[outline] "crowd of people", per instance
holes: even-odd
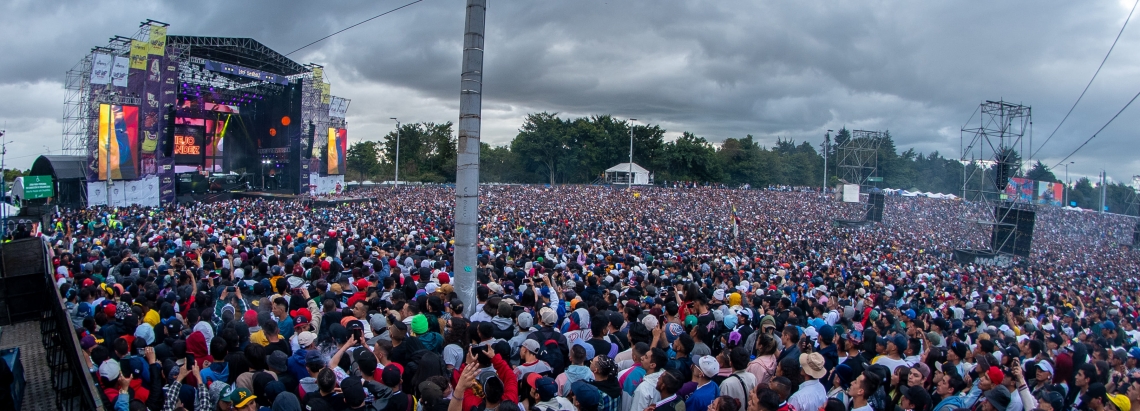
[[[453,190],[438,185],[352,192],[369,200],[320,209],[298,201],[240,200],[167,206],[61,210],[41,235],[50,245],[57,281],[104,405],[115,410],[159,410],[622,411],[951,411],[1128,410],[1140,404],[1139,256],[1130,248],[1133,219],[1038,207],[1032,257],[1005,268],[956,263],[953,249],[985,242],[984,231],[963,222],[986,211],[980,205],[954,200],[888,197],[883,223],[853,229],[831,224],[835,218],[859,218],[863,209],[811,190],[746,190],[709,187],[619,189],[590,186],[483,186],[481,195],[477,268],[469,271],[453,269]],[[465,274],[476,278],[475,299],[464,303],[453,282]]]

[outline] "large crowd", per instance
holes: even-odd
[[[453,192],[447,187],[422,186],[352,192],[367,201],[319,209],[299,201],[240,200],[171,206],[62,210],[41,235],[51,245],[57,282],[106,409],[143,410],[631,411],[984,411],[1140,410],[1139,253],[1128,246],[1135,222],[1126,217],[1038,207],[1032,256],[1005,268],[956,263],[953,249],[986,244],[985,232],[967,222],[986,213],[981,205],[952,200],[889,197],[883,222],[855,229],[833,225],[834,218],[861,219],[862,208],[810,190],[747,190],[704,187],[622,189],[590,186],[483,186],[481,195],[477,268],[469,273],[452,270]],[[453,288],[456,274],[476,277],[476,300],[464,303]]]

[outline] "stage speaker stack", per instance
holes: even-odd
[[[882,222],[885,199],[885,195],[881,193],[872,193],[868,195],[868,201],[869,207],[866,216],[866,220],[877,222]]]
[[[175,126],[175,121],[176,113],[174,105],[168,105],[165,116],[165,126],[164,133],[162,137],[162,144],[163,156],[167,158],[172,158],[173,153]]]
[[[1035,211],[998,206],[994,210],[999,221],[993,228],[991,238],[991,249],[999,253],[1011,254],[1028,258],[1032,248],[1032,239],[1035,222]]]
[[[1135,247],[1140,246],[1140,222],[1139,220],[1134,228],[1133,239],[1133,246]]]
[[[35,238],[10,241],[4,244],[2,250],[3,269],[0,274],[0,325],[8,325],[39,318],[45,306],[47,285],[47,263],[42,240]]]

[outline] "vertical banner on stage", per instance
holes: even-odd
[[[323,68],[321,67],[314,67],[312,73],[313,71],[313,76],[314,80],[319,83],[323,82]]]
[[[160,201],[163,205],[175,203],[176,199],[176,185],[174,167],[174,162],[173,158],[166,158],[164,157],[159,159],[159,181]]]
[[[130,69],[146,70],[147,56],[149,53],[149,42],[138,40],[132,40],[130,50]]]
[[[329,128],[328,131],[327,154],[327,175],[343,175],[346,171],[346,157],[347,134],[345,129]]]
[[[113,86],[120,87],[128,87],[128,79],[130,60],[128,57],[115,56],[112,64],[111,77]]]
[[[331,83],[321,83],[321,100],[322,104],[327,104],[331,103]]]
[[[161,100],[164,87],[164,65],[162,56],[153,56],[148,59],[147,69],[143,77],[144,81],[142,88],[144,97],[141,132],[143,136],[141,148],[143,154],[153,159],[153,155],[157,149],[161,130],[165,123],[162,118],[165,113],[164,106]],[[153,167],[144,170],[144,174],[153,175],[157,171]]]
[[[97,54],[99,53],[93,55],[91,79],[91,85],[105,85],[111,83],[111,70],[114,63],[114,57],[107,54]]]
[[[138,168],[138,107],[101,104],[99,108],[98,145],[98,170],[99,180],[105,180],[109,177],[116,180],[129,179],[135,179],[139,177]]]
[[[167,27],[163,26],[152,26],[150,31],[149,40],[148,54],[152,55],[163,56],[165,53],[167,31]]]

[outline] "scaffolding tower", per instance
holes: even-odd
[[[1011,177],[1019,176],[1022,166],[1021,153],[1025,152],[1026,136],[1031,139],[1032,121],[1032,110],[1030,106],[1007,102],[987,100],[981,103],[977,111],[978,123],[967,122],[961,130],[960,139],[963,169],[962,198],[969,206],[963,208],[963,214],[960,218],[966,234],[958,248],[979,250],[986,249],[995,252],[1004,248],[1006,244],[991,244],[993,231],[1000,226],[1006,229],[1012,227],[1010,214],[1021,210],[1036,211],[1031,203],[1018,202],[1005,193]],[[1008,236],[1002,241],[1012,241]]]
[[[127,96],[115,93],[112,85],[92,85],[90,81],[93,60],[95,54],[106,54],[116,56],[129,56],[131,40],[147,40],[152,26],[166,24],[148,19],[141,23],[138,30],[130,37],[116,35],[108,40],[108,45],[93,48],[65,74],[65,97],[62,122],[62,154],[67,155],[84,155],[97,149],[97,135],[98,105],[103,103],[139,105],[142,100],[136,96]]]
[[[880,131],[854,130],[851,133],[851,138],[841,144],[837,149],[839,157],[838,169],[840,179],[848,184],[857,184],[864,188],[870,187],[876,178],[882,178],[878,173],[878,150],[886,134]]]

